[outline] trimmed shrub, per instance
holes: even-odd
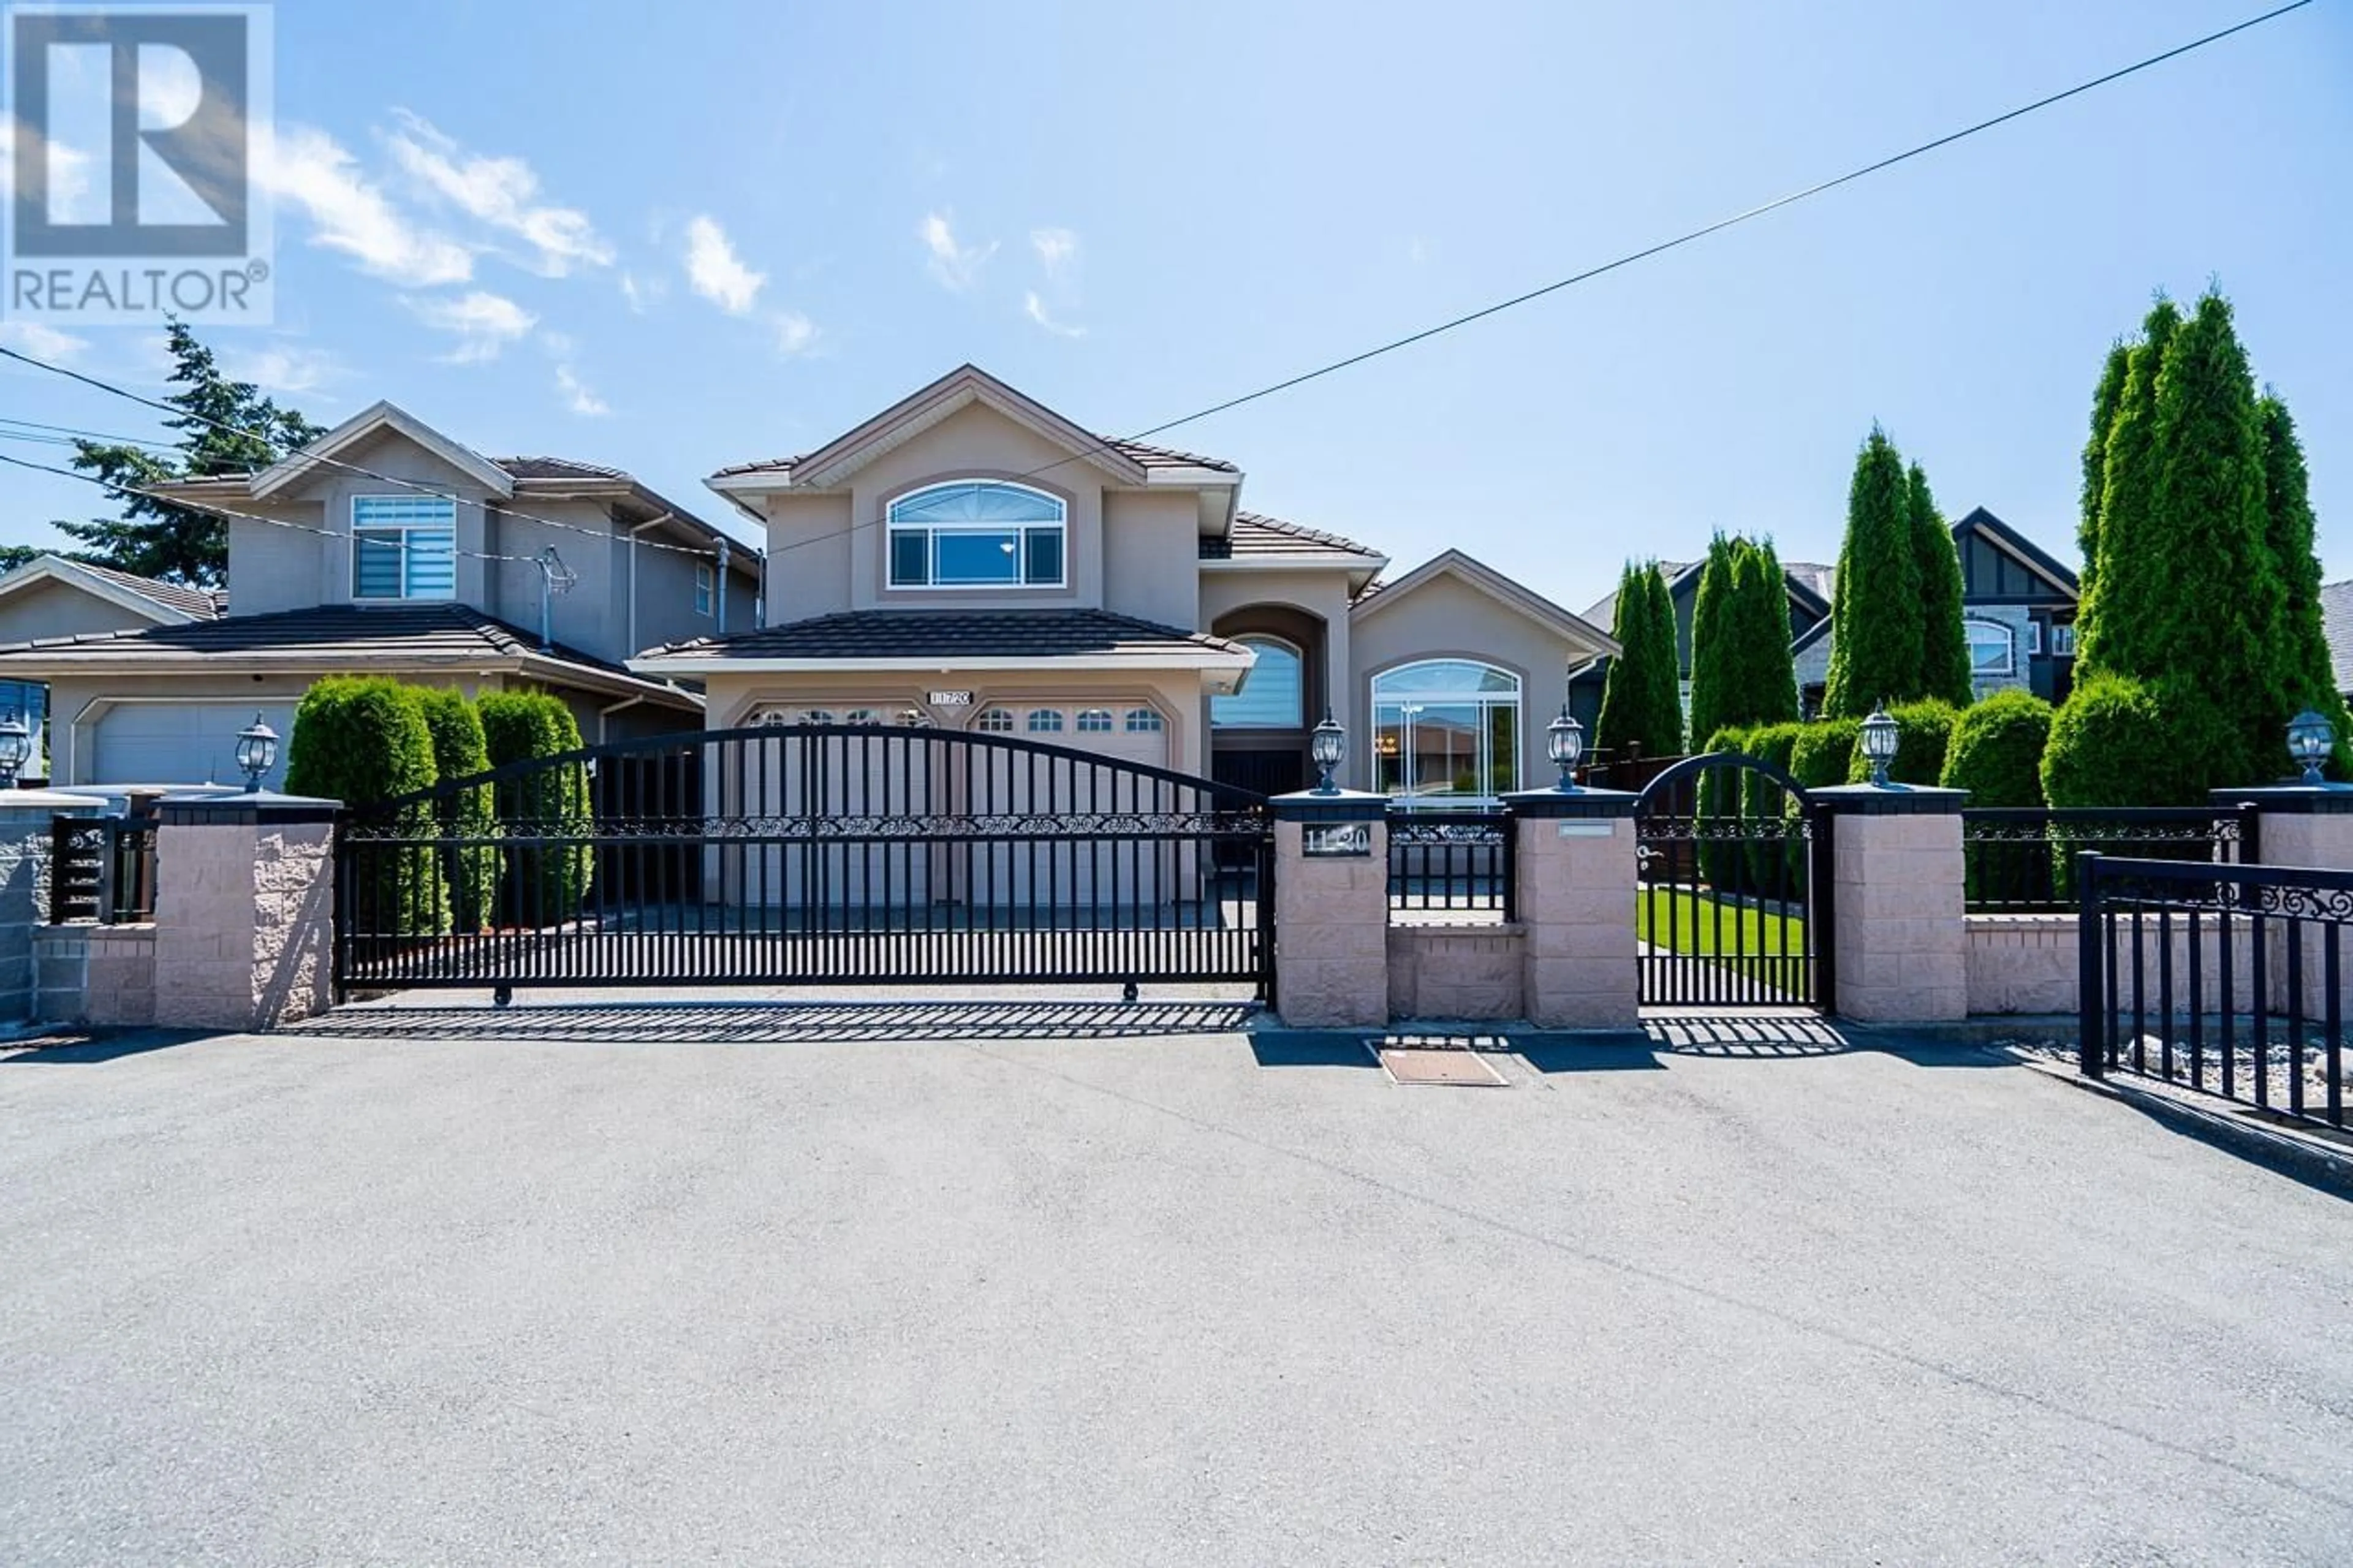
[[[1696,781],[1694,816],[1701,822],[1737,821],[1742,813],[1741,788],[1742,773],[1736,769],[1717,768],[1702,771]],[[1730,888],[1741,874],[1741,847],[1736,840],[1701,837],[1696,845],[1702,875],[1712,886]],[[1709,754],[1726,752],[1747,753],[1749,731],[1746,727],[1721,726],[1710,736],[1704,751]]]
[[[1682,747],[1683,733],[1675,615],[1655,562],[1629,563],[1622,574],[1615,604],[1613,635],[1624,651],[1610,662],[1596,727],[1595,746],[1614,760],[1638,747],[1644,756],[1672,757]]]
[[[2041,770],[2053,717],[2052,705],[2026,691],[2012,689],[1997,692],[1961,712],[1954,726],[1940,782],[1946,786],[1969,790],[1968,805],[1990,807],[2038,807],[2044,804]],[[1972,901],[1999,893],[2010,899],[2048,897],[2052,854],[2044,844],[1989,842],[1970,846],[1967,867],[1968,895]]]
[[[1834,717],[1862,718],[1883,700],[1901,700],[1918,693],[1923,649],[1923,601],[1918,556],[1913,545],[1910,484],[1903,459],[1883,431],[1875,425],[1858,456],[1851,484],[1847,521],[1833,586],[1832,640],[1824,701],[1824,712]]]
[[[1751,873],[1761,893],[1787,895],[1802,887],[1803,839],[1793,835],[1778,845],[1767,840],[1751,844],[1749,856]],[[1796,806],[1785,789],[1762,774],[1751,772],[1743,776],[1743,816],[1758,825],[1780,819],[1786,823],[1796,816]],[[1749,755],[1790,772],[1794,749],[1806,726],[1796,721],[1760,726],[1747,735]]]
[[[2100,674],[2080,683],[2053,716],[2040,770],[2045,800],[2058,807],[2125,806],[2203,804],[2198,783],[2189,776],[2191,749],[2205,739],[2191,703],[2180,701],[2179,694],[2116,674]]]
[[[1923,599],[1921,676],[1913,695],[1966,707],[1974,696],[1972,664],[1964,626],[1965,585],[1957,546],[1946,520],[1937,510],[1923,468],[1915,462],[1907,470],[1907,507]]]
[[[501,855],[494,841],[499,833],[488,785],[451,792],[436,802],[436,817],[442,836],[473,842],[448,849],[444,856],[444,873],[450,893],[454,928],[461,933],[486,930],[494,916],[501,872]],[[472,703],[453,688],[412,688],[430,732],[438,777],[443,784],[485,773],[491,765],[482,724]]]
[[[1859,735],[1859,720],[1849,718],[1825,720],[1804,725],[1791,747],[1790,770],[1804,788],[1812,789],[1846,784]]]
[[[1887,710],[1898,728],[1898,750],[1888,773],[1892,783],[1928,786],[1938,784],[1943,772],[1951,731],[1958,716],[1957,709],[1945,701],[1932,700],[1895,704]],[[1847,783],[1866,783],[1872,775],[1869,763],[1858,748],[1851,759]]]
[[[569,921],[579,912],[594,876],[594,849],[586,840],[594,822],[586,765],[576,762],[536,770],[493,786],[494,806],[502,832],[511,838],[583,839],[577,843],[512,845],[506,849],[505,921],[516,926],[542,926]],[[582,749],[582,739],[573,713],[555,697],[537,692],[498,692],[482,695],[476,705],[492,768],[551,758]]]
[[[332,677],[314,683],[299,703],[288,748],[287,787],[290,793],[333,798],[360,810],[430,787],[438,781],[432,735],[414,689],[387,678]],[[441,867],[429,850],[372,852],[363,863],[370,868],[348,895],[360,930],[375,934],[441,934],[449,929],[448,893]],[[390,824],[401,837],[430,837],[438,830],[430,805],[419,802],[399,808]]]

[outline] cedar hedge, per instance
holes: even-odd
[[[2012,689],[1994,693],[1962,712],[1954,725],[1941,780],[1944,786],[1969,790],[1968,805],[1991,807],[2038,807],[2044,805],[2041,769],[2053,718],[2052,706],[2026,691]],[[1996,841],[1969,846],[1966,873],[1968,898],[1973,901],[1999,893],[2010,898],[2050,897],[2052,852],[2044,843]]]
[[[454,928],[462,933],[485,930],[494,918],[502,869],[490,786],[452,790],[435,802],[437,824],[443,838],[467,840],[444,851],[444,873],[450,890]],[[460,691],[448,688],[411,688],[430,731],[438,776],[444,784],[482,774],[490,766],[485,732],[476,709]]]
[[[1792,743],[1790,770],[1803,787],[1813,789],[1846,784],[1859,737],[1859,720],[1850,718],[1822,720],[1801,727],[1801,732]]]
[[[333,798],[360,810],[430,787],[438,781],[432,733],[415,689],[387,678],[332,677],[314,683],[299,703],[288,751],[287,788],[292,794]],[[346,893],[361,930],[382,934],[442,934],[449,929],[449,897],[442,868],[429,848],[371,855],[373,870]],[[432,837],[438,829],[431,805],[418,801],[398,808],[392,825],[403,837]]]
[[[510,839],[557,839],[552,844],[510,844],[506,853],[505,924],[540,927],[575,918],[584,902],[594,875],[594,849],[586,840],[594,821],[586,764],[576,762],[533,771],[495,786],[497,813]],[[570,710],[555,697],[535,692],[486,693],[476,704],[492,768],[552,758],[582,749],[582,737]]]

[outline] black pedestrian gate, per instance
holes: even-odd
[[[1201,778],[1011,736],[908,727],[794,725],[695,732],[607,745],[505,767],[346,815],[339,830],[335,980],[339,992],[488,986],[505,1001],[515,987],[1040,983],[1248,982],[1271,996],[1272,839],[1265,796]]]
[[[1830,818],[1792,776],[1769,763],[1734,752],[1687,758],[1661,773],[1641,792],[1637,807],[1637,922],[1641,1002],[1647,1006],[1831,1008],[1833,984]]]

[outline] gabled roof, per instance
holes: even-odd
[[[1144,443],[1099,437],[968,363],[811,451],[798,456],[733,465],[716,471],[706,482],[723,494],[736,495],[787,488],[830,488],[867,462],[977,401],[1070,452],[1071,460],[1088,462],[1126,484],[1159,482],[1231,483],[1240,479],[1240,470],[1230,462]]]
[[[2081,593],[2077,574],[1981,505],[1950,526],[1957,543],[1972,533],[1981,536],[2032,573],[2043,578],[2054,590],[2073,598]]]
[[[1355,558],[1365,565],[1377,569],[1387,563],[1387,557],[1367,546],[1338,535],[1255,512],[1237,511],[1229,532],[1223,535],[1205,535],[1199,540],[1198,558],[1204,562],[1266,559],[1275,561],[1342,555]]]
[[[668,645],[630,660],[632,668],[657,673],[688,673],[729,668],[858,668],[1024,667],[1052,660],[1115,665],[1247,668],[1253,657],[1245,647],[1223,638],[1095,609],[892,610],[844,611],[742,634]]]
[[[331,605],[0,646],[0,679],[42,679],[51,671],[100,671],[129,676],[193,668],[316,673],[510,670],[549,681],[657,696],[690,709],[699,704],[691,695],[638,677],[618,665],[561,645],[543,654],[534,636],[473,608],[455,602],[375,606]]]
[[[172,584],[47,553],[0,577],[0,599],[42,582],[58,582],[82,591],[161,626],[215,619],[225,610],[224,597],[216,591]]]
[[[1459,550],[1449,549],[1395,581],[1371,585],[1354,601],[1350,613],[1353,620],[1377,614],[1440,575],[1451,575],[1518,613],[1549,625],[1563,636],[1588,646],[1589,653],[1615,655],[1621,651],[1614,638],[1585,619],[1514,582]]]
[[[384,430],[396,431],[502,500],[513,494],[514,478],[490,459],[447,437],[388,401],[378,401],[303,448],[252,478],[249,493],[256,499],[265,498],[301,479],[321,466],[320,458],[336,458]]]

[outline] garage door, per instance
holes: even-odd
[[[115,706],[97,721],[93,737],[94,753],[88,783],[172,784],[242,784],[234,755],[237,735],[253,722],[258,704],[245,703],[130,703]],[[278,770],[267,784],[282,788],[286,742],[292,729],[292,702],[259,703],[263,719],[281,738]]]

